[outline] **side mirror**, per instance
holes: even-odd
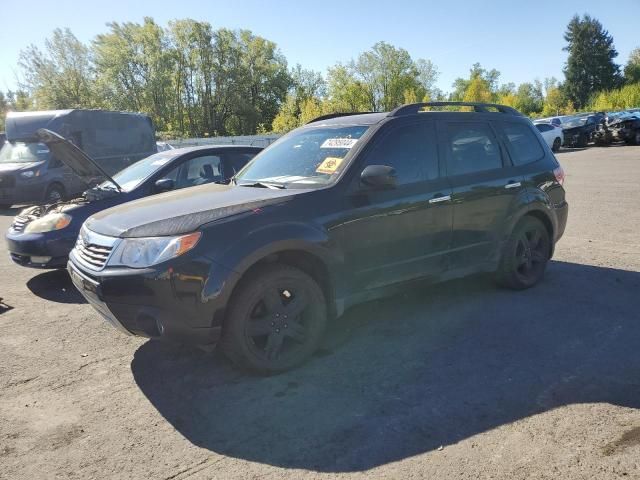
[[[155,191],[158,193],[169,191],[174,189],[175,183],[174,185],[174,180],[167,178],[163,178],[158,180],[155,182]]]
[[[396,173],[393,167],[382,165],[369,165],[361,172],[360,179],[363,185],[376,189],[380,189],[395,188],[396,184]]]

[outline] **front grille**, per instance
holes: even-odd
[[[11,188],[15,187],[15,177],[11,175],[0,175],[0,188]]]
[[[91,243],[85,244],[80,235],[75,246],[77,255],[86,263],[97,269],[103,269],[113,248],[109,246],[96,245]]]
[[[87,267],[94,270],[100,270],[104,268],[114,248],[117,238],[102,236],[88,230],[83,227],[78,237],[74,250],[76,257]]]

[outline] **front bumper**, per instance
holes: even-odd
[[[14,262],[22,266],[34,268],[42,268],[46,269],[55,268],[61,268],[65,267],[67,262],[69,253],[73,249],[78,232],[65,229],[56,232],[34,233],[15,232],[10,229],[6,235],[7,248],[11,258]],[[49,258],[47,261],[42,261],[42,257]]]
[[[226,305],[231,293],[231,284],[235,284],[237,274],[220,266],[214,268],[217,280],[209,277],[210,266],[198,260],[181,259],[169,267],[144,269],[112,268],[97,272],[89,271],[76,260],[72,251],[67,265],[73,284],[106,321],[124,333],[150,338],[156,338],[191,344],[211,344],[217,342],[221,334]]]

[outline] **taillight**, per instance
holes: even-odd
[[[553,172],[557,182],[561,185],[563,185],[565,180],[565,173],[562,167],[559,165]]]

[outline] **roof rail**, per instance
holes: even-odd
[[[395,109],[388,114],[389,117],[396,117],[406,115],[419,113],[422,108],[427,107],[461,106],[473,107],[475,112],[490,113],[492,108],[501,113],[512,115],[523,116],[520,112],[513,108],[508,106],[496,104],[475,102],[453,102],[446,101],[442,102],[435,102],[415,103],[403,105]]]
[[[363,114],[374,113],[372,112],[350,112],[346,113],[345,112],[341,113],[332,113],[324,115],[322,115],[311,120],[305,123],[308,124],[306,125],[320,121],[339,117],[346,116],[350,116]]]

